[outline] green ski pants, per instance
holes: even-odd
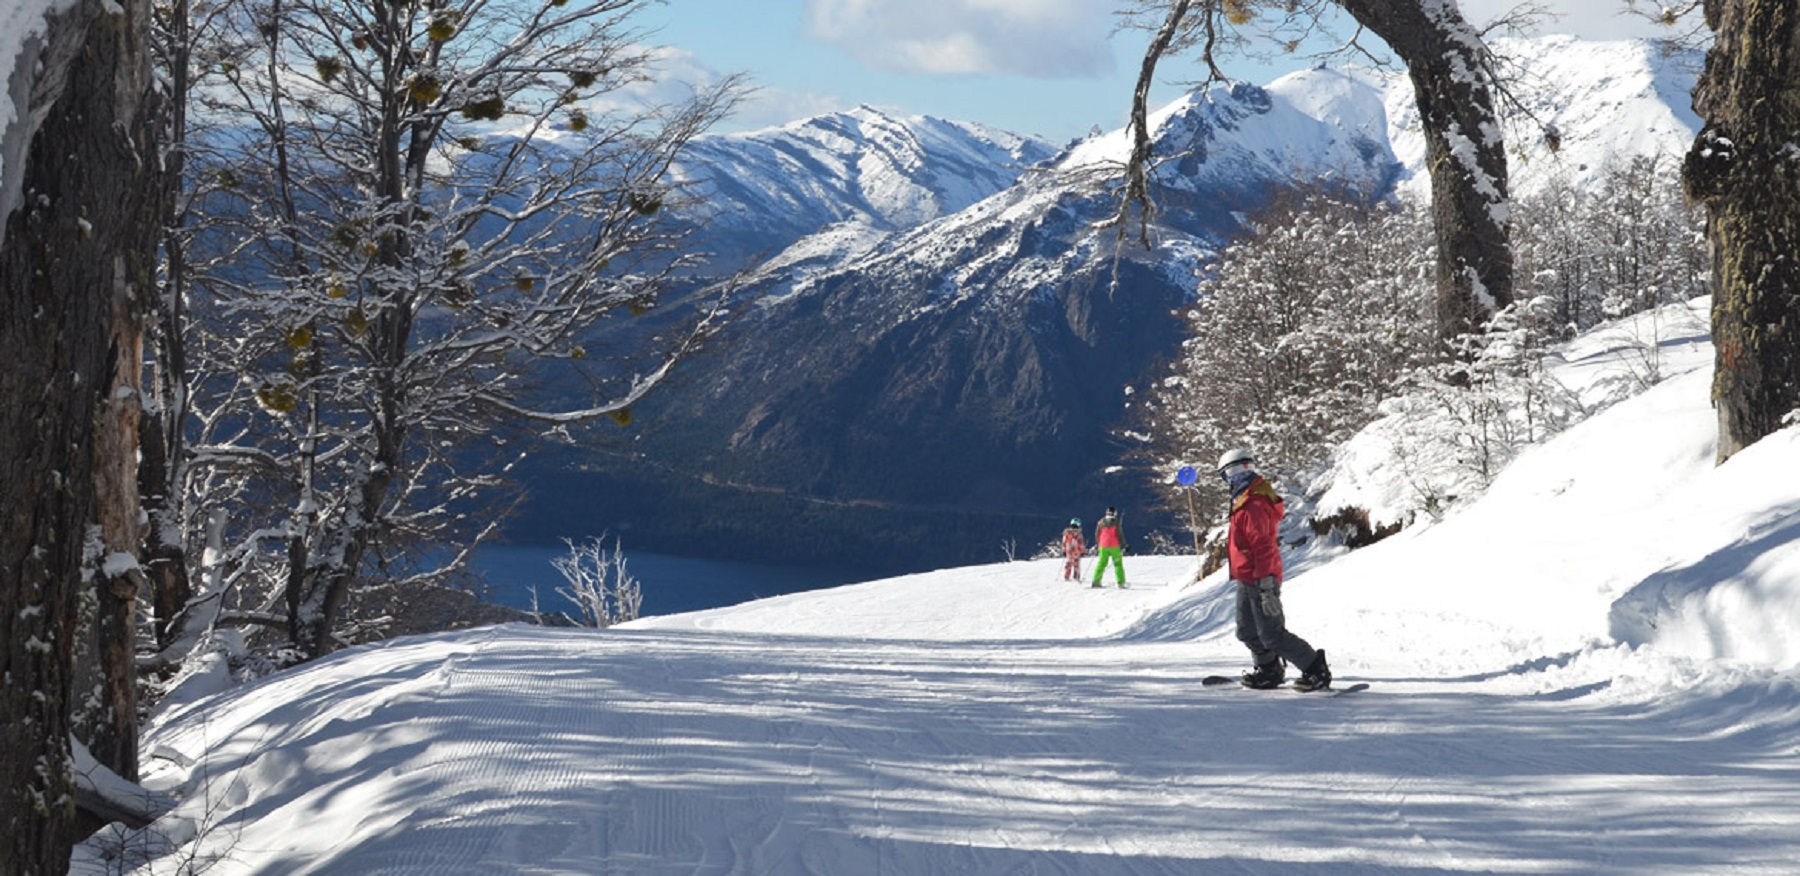
[[[1117,584],[1124,585],[1126,580],[1123,562],[1123,549],[1118,547],[1103,547],[1098,549],[1098,560],[1093,577],[1093,584],[1099,585],[1103,574],[1109,563],[1113,564],[1115,571],[1115,579]]]

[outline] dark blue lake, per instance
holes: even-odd
[[[759,598],[830,587],[867,580],[870,576],[844,571],[699,559],[625,550],[626,573],[638,581],[643,595],[641,615],[664,615],[733,605]],[[487,600],[518,609],[532,609],[532,590],[536,591],[538,610],[549,612],[573,612],[576,607],[556,591],[568,584],[550,561],[569,555],[566,545],[491,545],[480,548],[473,557],[473,567],[484,575],[493,589]]]

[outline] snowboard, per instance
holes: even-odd
[[[1370,685],[1366,682],[1357,682],[1344,687],[1332,687],[1314,691],[1301,691],[1288,684],[1275,689],[1285,689],[1301,693],[1308,693],[1325,696],[1336,696],[1353,693],[1368,689]],[[1202,685],[1209,687],[1229,685],[1242,687],[1238,678],[1229,676],[1217,675],[1208,675],[1201,680]]]

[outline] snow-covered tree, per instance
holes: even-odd
[[[0,125],[0,327],[8,362],[0,372],[0,502],[7,519],[0,527],[0,713],[5,715],[0,737],[0,872],[61,873],[68,868],[75,795],[70,772],[71,732],[80,732],[104,761],[126,773],[136,771],[131,636],[137,579],[136,437],[141,297],[150,290],[154,250],[148,214],[157,178],[156,136],[151,125],[147,2],[83,2],[20,5],[7,23],[25,28],[18,53],[0,60],[12,89]]]
[[[1431,180],[1433,226],[1436,237],[1435,307],[1438,337],[1448,343],[1463,333],[1478,331],[1487,319],[1512,301],[1514,284],[1508,170],[1497,104],[1497,80],[1492,57],[1479,32],[1464,19],[1455,0],[1141,0],[1133,6],[1139,14],[1162,13],[1160,26],[1146,53],[1134,101],[1131,124],[1137,144],[1128,169],[1128,196],[1146,196],[1149,144],[1144,104],[1158,58],[1168,53],[1196,49],[1214,77],[1224,78],[1217,61],[1221,52],[1259,45],[1292,49],[1321,32],[1337,9],[1349,14],[1358,26],[1377,36],[1403,62],[1411,80],[1427,143],[1426,168]]]
[[[1588,223],[1603,258],[1595,278],[1602,315],[1609,318],[1650,310],[1667,303],[1688,300],[1706,292],[1711,265],[1705,242],[1703,212],[1687,200],[1677,183],[1673,160],[1641,156],[1602,175],[1599,190],[1593,193]]]
[[[1706,246],[1703,211],[1686,200],[1669,157],[1639,156],[1614,164],[1598,175],[1595,185],[1583,190],[1564,180],[1554,180],[1541,192],[1517,202],[1515,243],[1521,274],[1520,299],[1541,299],[1545,333],[1563,338],[1607,320],[1707,294],[1710,263]]]
[[[1707,292],[1707,254],[1697,211],[1684,198],[1665,158],[1646,156],[1615,161],[1584,188],[1560,182],[1516,201],[1515,245],[1521,277],[1516,301],[1459,342],[1466,346],[1459,356],[1410,371],[1385,406],[1383,414],[1410,426],[1388,430],[1422,472],[1412,483],[1422,509],[1428,510],[1477,496],[1519,452],[1585,417],[1595,408],[1662,380],[1659,348],[1668,339],[1655,316],[1662,305],[1690,300]],[[1642,313],[1634,373],[1621,376],[1610,393],[1579,402],[1549,376],[1544,365],[1553,344],[1602,322]]]
[[[1708,233],[1713,249],[1713,332],[1716,354],[1713,397],[1719,418],[1717,454],[1720,461],[1800,417],[1800,266],[1793,255],[1800,250],[1800,176],[1794,170],[1800,149],[1793,133],[1800,128],[1800,63],[1792,48],[1800,37],[1800,4],[1787,0],[1705,0],[1704,21],[1715,37],[1693,101],[1705,124],[1686,158],[1683,175],[1689,194],[1709,207]]]
[[[1407,417],[1418,425],[1413,455],[1433,459],[1453,480],[1419,485],[1422,507],[1477,494],[1520,449],[1561,429],[1583,414],[1541,366],[1550,344],[1603,321],[1698,297],[1707,291],[1706,252],[1697,215],[1662,162],[1649,158],[1621,161],[1584,189],[1563,182],[1519,201],[1516,244],[1523,273],[1519,300],[1458,342],[1466,346],[1450,359],[1435,358],[1434,321],[1424,302],[1431,275],[1430,218],[1421,207],[1316,196],[1258,215],[1247,234],[1222,253],[1188,317],[1192,334],[1168,377],[1144,395],[1142,412],[1159,472],[1194,464],[1204,470],[1225,448],[1248,443],[1272,470],[1301,492],[1335,446],[1381,415]],[[1642,343],[1644,360],[1626,393],[1661,379],[1655,356],[1663,339],[1651,319]],[[1211,513],[1219,485],[1203,477],[1197,487]]]
[[[658,383],[696,334],[688,329],[655,338],[618,326],[601,335],[608,349],[586,349],[595,324],[648,310],[687,257],[658,223],[662,204],[676,197],[666,173],[685,144],[729,110],[739,90],[732,79],[679,100],[634,104],[622,98],[653,75],[653,61],[628,24],[646,1],[235,0],[210,20],[219,28],[195,64],[208,73],[197,89],[214,135],[190,156],[191,176],[211,187],[198,205],[215,225],[193,243],[211,269],[194,277],[190,353],[196,426],[191,488],[229,510],[228,561],[244,618],[283,626],[298,656],[317,656],[357,634],[346,609],[357,586],[375,578],[404,584],[454,569],[503,516],[497,489],[517,436],[609,416],[628,422],[631,404]],[[555,359],[590,380],[588,399],[546,399],[528,394],[532,362]]]
[[[642,591],[638,580],[628,573],[626,559],[617,538],[609,550],[603,537],[577,542],[565,540],[570,554],[550,561],[568,585],[556,592],[578,608],[580,624],[588,627],[602,628],[636,619],[642,606]]]
[[[1250,233],[1226,249],[1187,316],[1192,332],[1172,373],[1147,395],[1144,414],[1164,472],[1192,463],[1206,472],[1222,450],[1241,445],[1253,446],[1271,473],[1299,474],[1373,418],[1377,403],[1391,395],[1400,375],[1429,358],[1433,336],[1421,290],[1429,287],[1432,256],[1427,218],[1419,211],[1318,196],[1272,208],[1253,221]],[[1199,487],[1209,499],[1222,498],[1216,479],[1202,478]]]
[[[178,636],[176,625],[184,619],[196,620],[184,612],[192,593],[185,533],[192,528],[185,514],[186,448],[188,418],[185,313],[190,272],[188,254],[194,219],[189,208],[196,194],[188,184],[189,109],[194,71],[190,62],[198,42],[211,34],[203,20],[196,26],[189,0],[171,0],[153,4],[152,48],[163,83],[160,119],[163,170],[156,217],[161,230],[158,284],[154,295],[146,296],[146,356],[148,367],[142,394],[146,401],[140,443],[139,490],[145,518],[143,565],[148,591],[144,596],[156,645],[166,647]]]

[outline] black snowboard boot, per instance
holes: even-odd
[[[1240,681],[1243,686],[1254,689],[1272,689],[1278,687],[1283,683],[1285,676],[1285,670],[1283,662],[1278,659],[1268,664],[1259,666],[1243,675]]]
[[[1315,659],[1306,669],[1299,680],[1295,682],[1294,687],[1301,691],[1311,691],[1325,689],[1330,687],[1332,676],[1326,658],[1325,650],[1319,649]]]

